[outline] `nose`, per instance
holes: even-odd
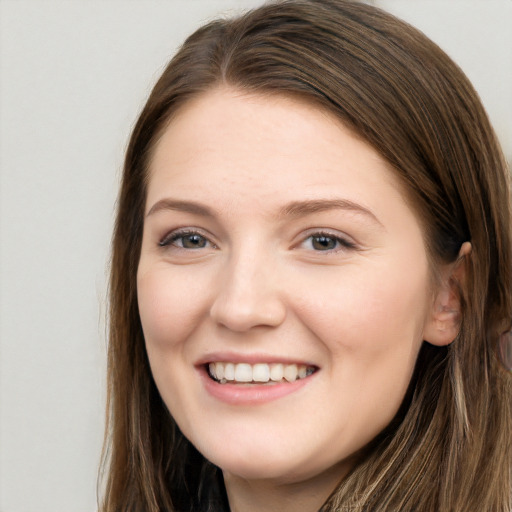
[[[286,316],[286,306],[281,293],[282,287],[275,267],[270,261],[251,255],[245,257],[241,255],[230,259],[219,276],[217,293],[210,309],[210,315],[216,323],[232,331],[245,332],[255,327],[277,327],[283,322]]]

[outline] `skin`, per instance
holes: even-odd
[[[181,108],[157,144],[150,167],[143,240],[137,282],[140,314],[152,373],[162,397],[183,432],[202,454],[222,469],[232,511],[312,511],[318,509],[353,464],[353,455],[370,441],[393,419],[405,395],[423,339],[439,345],[451,342],[455,332],[445,305],[435,301],[422,231],[385,160],[329,114],[299,100],[280,96],[251,95],[220,87],[196,98]],[[227,403],[207,391],[203,362],[231,357],[264,362],[274,358],[305,362],[318,370],[291,393],[277,399],[253,403]],[[439,295],[445,303],[453,300],[448,290]],[[318,201],[339,201],[319,210]],[[194,206],[172,203],[168,201],[194,202]],[[309,207],[296,205],[310,200]],[[327,250],[319,243],[321,234]]]

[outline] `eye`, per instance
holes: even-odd
[[[175,232],[172,232],[159,242],[159,246],[164,247],[173,246],[181,249],[194,250],[210,247],[215,247],[215,245],[208,240],[205,236],[195,231],[179,231]]]
[[[333,237],[322,235],[316,235],[311,237],[311,244],[313,249],[322,251],[327,250],[332,250],[337,248],[338,244],[338,240]]]
[[[313,233],[304,240],[301,247],[315,251],[328,252],[336,252],[345,249],[352,249],[356,246],[346,239],[336,235],[328,233]]]

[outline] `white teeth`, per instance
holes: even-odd
[[[234,380],[238,382],[251,382],[253,379],[253,373],[251,365],[243,363],[240,363],[235,366]]]
[[[293,364],[291,365],[286,365],[284,368],[284,378],[289,382],[293,382],[297,379],[298,375],[298,370],[297,365]]]
[[[215,362],[215,378],[219,380],[222,380],[224,377],[224,372],[225,372],[224,368],[224,364],[222,363],[217,362],[216,364]]]
[[[226,363],[224,369],[224,378],[229,381],[231,381],[235,379],[235,365],[232,363]]]
[[[265,364],[255,364],[252,368],[252,379],[256,382],[268,382],[270,379],[270,372],[269,365]]]
[[[282,364],[273,364],[271,365],[270,366],[270,379],[273,381],[281,381],[283,378],[284,373],[284,369]]]
[[[222,383],[229,381],[244,383],[256,382],[260,383],[275,382],[293,382],[298,379],[303,379],[315,372],[315,368],[302,365],[290,364],[286,365],[279,363],[268,364],[264,363],[251,364],[243,363],[211,362],[208,366],[209,373],[212,378]]]

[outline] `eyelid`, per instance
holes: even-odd
[[[359,248],[358,243],[353,238],[346,234],[336,230],[320,228],[311,228],[301,235],[299,242],[295,246],[299,248],[309,239],[316,236],[321,237],[331,238],[337,241],[342,246],[336,249],[328,249],[324,251],[311,251],[322,253],[331,254],[348,250],[355,250]]]
[[[159,239],[158,244],[159,247],[164,248],[171,246],[173,241],[177,240],[181,237],[184,237],[188,235],[198,235],[206,239],[212,248],[217,248],[217,244],[212,240],[212,236],[206,232],[202,229],[193,227],[185,227],[181,228],[177,228],[167,232],[164,236]],[[178,246],[174,246],[175,248],[180,249]],[[182,248],[185,250],[190,250],[186,249]]]
[[[305,244],[307,240],[315,236],[331,238],[337,241],[340,246],[336,249],[316,250],[309,249],[309,251],[329,254],[350,250],[355,250],[360,248],[358,243],[350,236],[345,233],[334,229],[324,228],[310,228],[303,232],[296,238],[296,242],[293,243],[292,248],[299,249]],[[172,242],[188,235],[198,235],[206,239],[209,247],[217,250],[218,246],[212,234],[202,228],[186,226],[188,227],[176,228],[166,232],[166,234],[159,239],[157,245],[161,248],[167,248],[172,245]],[[174,249],[181,249],[188,251],[192,249],[182,248],[175,244]]]

